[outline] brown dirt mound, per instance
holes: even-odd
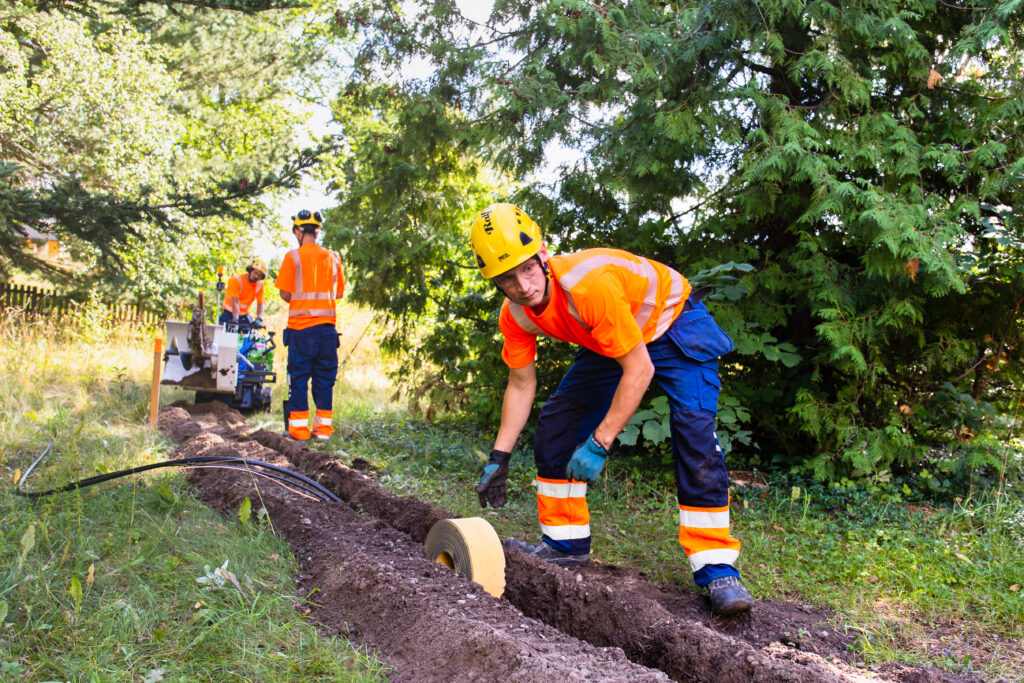
[[[506,593],[499,601],[478,586],[426,558],[422,543],[434,522],[454,516],[442,509],[386,492],[369,476],[277,433],[252,429],[240,415],[221,405],[174,406],[161,411],[159,427],[179,444],[178,456],[235,455],[271,462],[314,478],[346,503],[318,503],[267,483],[255,488],[249,476],[229,470],[194,470],[190,476],[205,503],[232,513],[244,497],[265,507],[276,529],[291,544],[302,569],[300,585],[318,603],[312,614],[328,632],[340,633],[368,644],[395,668],[392,680],[548,680],[560,676],[570,680],[669,680],[686,681],[821,680],[976,681],[925,667],[896,667],[883,673],[858,670],[849,660],[849,638],[834,631],[822,613],[802,604],[760,601],[750,615],[725,619],[712,616],[703,597],[677,586],[652,583],[638,571],[602,565],[573,570],[552,567],[516,551],[506,552]]]

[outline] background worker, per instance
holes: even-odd
[[[313,436],[327,440],[333,433],[333,389],[337,376],[339,336],[336,329],[336,302],[343,294],[345,285],[339,255],[316,244],[322,221],[321,213],[303,210],[293,217],[292,231],[300,246],[285,255],[275,283],[283,300],[289,304],[288,323],[282,340],[288,349],[289,396],[285,409],[289,435],[298,440],[308,440]],[[315,411],[311,430],[307,385],[311,381]]]
[[[254,324],[258,327],[262,325],[262,318],[264,299],[263,281],[266,277],[267,269],[265,262],[259,259],[255,259],[246,267],[245,272],[228,278],[223,304],[223,309],[218,322],[223,323],[237,321],[241,315],[248,315],[252,302],[256,302],[256,313]]]
[[[471,228],[471,246],[481,273],[505,295],[498,322],[504,338],[502,357],[511,368],[495,443],[477,490],[481,505],[504,506],[510,454],[529,417],[536,391],[536,341],[538,334],[580,345],[574,362],[539,414],[534,447],[538,508],[542,537],[536,546],[511,537],[504,544],[561,567],[589,563],[591,536],[586,484],[596,482],[615,439],[637,409],[653,377],[667,391],[671,406],[671,430],[679,512],[679,537],[697,585],[708,588],[713,610],[724,615],[750,610],[754,600],[740,582],[736,563],[741,543],[730,536],[728,476],[714,430],[719,388],[718,357],[732,349],[732,341],[716,324],[685,278],[669,267],[622,250],[590,249],[562,256],[550,256],[542,242],[539,226],[517,207],[500,202],[479,212]]]

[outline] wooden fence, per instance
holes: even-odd
[[[83,310],[88,302],[70,295],[60,293],[54,289],[29,285],[21,285],[9,283],[0,283],[0,311],[11,312],[24,312],[57,316],[73,314]],[[112,323],[131,322],[149,325],[163,325],[164,315],[141,308],[136,305],[101,304],[105,314]]]

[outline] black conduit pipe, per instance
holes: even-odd
[[[99,475],[70,483],[58,488],[40,492],[23,491],[21,487],[36,466],[49,451],[53,443],[52,438],[46,448],[36,459],[21,478],[16,488],[16,493],[33,500],[94,485],[115,479],[165,467],[208,467],[214,464],[266,477],[282,485],[286,482],[323,502],[342,502],[340,498],[317,482],[294,471],[266,462],[234,456],[200,456],[164,461]],[[248,469],[252,467],[258,467],[269,471],[263,472]]]

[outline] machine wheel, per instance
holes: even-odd
[[[500,598],[505,588],[505,556],[499,537],[490,524],[481,517],[440,520],[429,531],[425,543],[428,559],[444,565],[482,586],[487,593]]]

